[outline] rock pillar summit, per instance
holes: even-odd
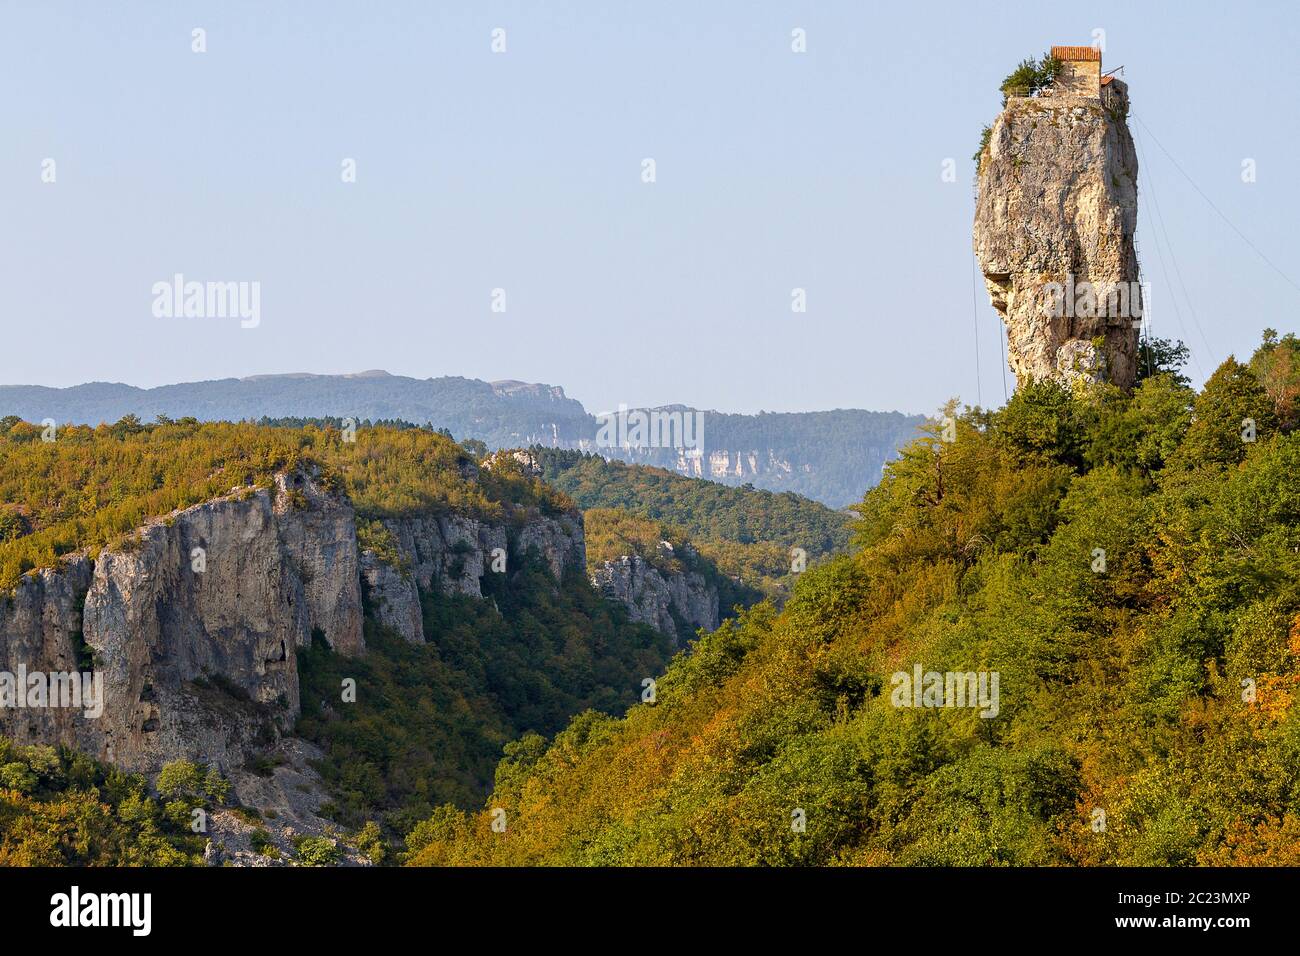
[[[1018,87],[1013,81],[1027,71],[1025,65],[1004,84],[1005,106],[993,123],[978,157],[978,192],[973,234],[974,248],[992,303],[1007,326],[1009,364],[1021,384],[1046,379],[1067,383],[1107,381],[1126,389],[1135,382],[1143,300],[1134,241],[1137,212],[1137,159],[1127,120],[1129,101],[1126,83],[1101,73],[1101,53],[1094,48],[1056,46],[1037,69],[1029,68],[1030,84]]]

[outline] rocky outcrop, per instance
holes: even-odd
[[[1141,306],[1134,236],[1137,213],[1137,159],[1127,123],[1128,95],[1124,82],[1110,79],[1097,96],[1065,95],[1012,96],[992,126],[988,145],[981,155],[973,243],[993,306],[1007,325],[1008,361],[1020,382],[1049,379],[1064,382],[1107,380],[1127,389],[1135,380]]]
[[[379,557],[374,550],[361,551],[360,561],[362,586],[367,611],[378,623],[394,630],[413,643],[424,643],[423,614],[417,588],[409,570],[392,566]]]
[[[535,552],[546,564],[557,581],[561,579],[566,570],[571,567],[582,569],[586,564],[586,553],[583,520],[580,512],[575,511],[553,518],[536,516],[518,525],[513,547],[521,554]]]
[[[702,628],[711,631],[719,626],[719,596],[717,590],[697,571],[664,572],[639,555],[626,555],[614,561],[607,561],[591,569],[592,582],[605,596],[626,606],[633,621],[646,624],[674,638],[680,646],[693,638],[697,629]]]
[[[78,706],[0,706],[0,734],[24,744],[63,743],[131,770],[152,771],[177,758],[199,759],[230,773],[249,756],[279,742],[299,714],[297,651],[321,639],[342,655],[363,652],[362,588],[373,616],[411,641],[424,642],[420,591],[429,589],[481,598],[484,574],[510,571],[530,551],[544,562],[558,581],[570,567],[586,567],[581,513],[549,516],[517,507],[496,522],[458,513],[384,520],[403,566],[391,567],[370,550],[359,554],[353,508],[343,497],[323,492],[308,475],[279,475],[272,489],[246,488],[148,523],[119,546],[66,559],[60,567],[24,576],[12,595],[0,598],[0,670],[15,675],[91,675],[83,689],[101,694],[102,709],[89,697]]]
[[[421,590],[482,598],[482,580],[487,573],[508,573],[524,555],[531,551],[545,563],[558,583],[569,567],[585,568],[586,556],[581,513],[574,512],[552,517],[522,508],[496,523],[461,514],[385,519],[381,522],[392,535],[404,569],[393,568],[369,550],[362,555],[362,572],[368,605],[379,622],[393,628],[409,642],[425,642],[419,596]]]
[[[95,558],[74,556],[57,569],[24,578],[11,598],[0,600],[0,653],[6,670],[51,673],[92,671],[102,687],[103,713],[89,717],[89,707],[0,708],[0,733],[23,743],[64,743],[132,770],[156,770],[167,761],[186,756],[228,768],[242,761],[247,748],[266,744],[291,727],[299,708],[296,651],[318,637],[344,655],[364,650],[354,515],[348,502],[320,491],[308,476],[280,477],[275,489],[245,489],[150,522],[119,547],[106,549]]]
[[[0,671],[18,676],[23,672],[61,673],[80,672],[91,660],[83,642],[83,603],[94,573],[94,564],[83,555],[67,559],[61,568],[43,570],[23,577],[12,595],[0,599]],[[6,706],[0,707],[0,735],[11,737],[21,743],[76,742],[87,721],[84,707],[27,708],[16,706],[14,701],[2,701]]]
[[[258,774],[238,767],[229,773],[233,794],[244,811],[219,808],[209,814],[204,859],[209,866],[225,865],[263,867],[293,865],[297,852],[294,841],[301,837],[323,838],[333,842],[340,866],[368,866],[370,861],[342,838],[338,826],[319,816],[329,796],[312,763],[324,759],[324,754],[318,747],[297,738],[286,737],[262,756],[265,767]]]
[[[237,488],[227,495],[149,522],[123,541],[95,555],[70,555],[57,567],[24,576],[11,594],[0,597],[0,734],[23,744],[64,744],[133,771],[153,772],[181,757],[212,764],[238,785],[246,760],[292,744],[290,733],[300,711],[297,651],[321,640],[344,656],[364,652],[362,590],[371,614],[411,641],[424,642],[421,590],[483,598],[484,575],[515,571],[528,554],[544,563],[558,582],[571,568],[586,568],[585,542],[580,512],[545,515],[536,509],[505,505],[501,516],[490,519],[462,513],[426,514],[382,521],[399,566],[390,566],[373,551],[359,552],[354,511],[345,497],[322,490],[310,475],[279,475],[271,488]],[[12,696],[15,681],[25,690],[28,676],[67,675],[67,700],[54,702],[46,692],[17,706]]]

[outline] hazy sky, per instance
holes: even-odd
[[[1300,281],[1300,15],[1292,2],[1062,3],[658,2],[80,2],[0,0],[0,295],[5,314],[0,383],[66,385],[99,379],[140,385],[275,372],[377,369],[419,377],[450,375],[557,383],[592,409],[675,402],[733,411],[857,408],[931,411],[949,396],[1002,403],[1001,327],[979,287],[977,383],[971,245],[973,150],[999,106],[998,83],[1020,58],[1106,30],[1105,70],[1124,64],[1134,112],[1220,210],[1293,280]],[[1261,261],[1194,190],[1135,120],[1143,163],[1139,240],[1156,333],[1187,340],[1198,380],[1230,352],[1248,356],[1264,326],[1296,331],[1300,292]],[[155,318],[151,287],[179,272],[188,279],[260,282],[260,326],[243,329],[237,319]],[[1156,253],[1153,192],[1171,243],[1170,290]],[[1196,311],[1173,312],[1179,272]],[[807,289],[807,314],[791,313],[792,288]],[[807,53],[791,52],[793,29],[806,30]],[[493,29],[505,29],[506,53],[491,52]],[[957,183],[941,181],[944,159],[956,160]],[[506,312],[491,311],[492,289],[505,289]],[[356,159],[356,183],[341,181],[344,159]],[[194,28],[206,30],[206,53],[192,52]],[[655,159],[656,183],[641,181],[644,158]],[[1256,161],[1256,183],[1241,182],[1245,158]]]

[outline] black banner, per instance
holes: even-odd
[[[7,870],[0,873],[8,932],[131,945],[222,937],[335,945],[347,940],[374,941],[396,933],[462,929],[487,942],[511,938],[535,944],[556,931],[609,942],[652,938],[667,933],[681,941],[680,921],[689,920],[694,935],[761,939],[782,924],[816,938],[826,931],[850,932],[864,939],[990,940],[1030,932],[1064,940],[1096,937],[1181,940],[1196,935],[1228,944],[1260,932],[1274,934],[1293,924],[1296,870],[1172,869],[816,869],[441,870],[385,868],[277,868],[166,870]]]

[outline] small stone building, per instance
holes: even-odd
[[[1096,98],[1100,97],[1101,77],[1101,52],[1092,46],[1052,46],[1050,52],[1052,57],[1061,61],[1061,68],[1053,84],[1053,92],[1059,95],[1078,95]]]

